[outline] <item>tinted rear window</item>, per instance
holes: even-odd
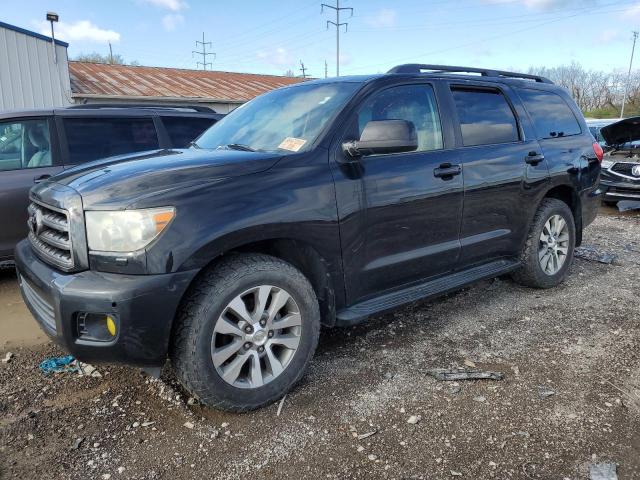
[[[539,138],[557,138],[565,136],[577,135],[582,133],[580,125],[573,112],[569,106],[562,97],[554,93],[531,89],[518,89],[519,94],[533,122],[535,130]]]
[[[515,142],[519,140],[518,125],[512,110],[504,95],[499,90],[482,90],[454,88],[452,91],[460,123],[464,146],[484,145]]]
[[[170,139],[172,147],[177,148],[185,148],[194,140],[208,128],[215,123],[215,119],[207,118],[172,117],[167,117],[163,116],[162,119]]]
[[[148,150],[153,150],[159,148],[158,136],[152,118],[66,118],[63,120],[69,151],[69,158],[68,163],[75,164],[94,160],[111,156]]]

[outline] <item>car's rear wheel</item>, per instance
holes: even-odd
[[[316,348],[319,334],[320,317],[317,300],[311,285],[300,271],[280,259],[259,254],[230,257],[202,275],[183,304],[177,323],[171,354],[171,358],[179,378],[185,387],[205,405],[232,411],[245,411],[257,408],[275,401],[285,393],[300,379]]]
[[[576,232],[573,214],[567,204],[557,199],[549,198],[543,200],[535,216],[526,242],[521,255],[521,267],[512,276],[518,282],[524,285],[539,288],[550,288],[556,286],[564,280],[573,258],[573,254],[575,246]]]

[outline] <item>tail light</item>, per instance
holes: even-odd
[[[604,156],[604,152],[602,148],[598,142],[594,142],[593,145],[593,149],[596,156],[599,162],[602,162]]]

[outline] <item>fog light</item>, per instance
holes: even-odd
[[[77,314],[77,337],[82,340],[107,342],[112,340],[117,336],[119,325],[119,320],[117,316],[112,314],[82,312]]]

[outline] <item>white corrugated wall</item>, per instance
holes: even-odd
[[[8,29],[0,27],[0,111],[29,108],[46,108],[69,105],[72,101],[71,96],[67,52],[66,46],[56,45],[57,65],[54,61],[51,42]]]

